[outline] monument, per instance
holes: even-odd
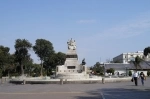
[[[86,66],[85,58],[83,59],[81,63],[79,63],[78,58],[78,56],[76,50],[76,44],[75,40],[72,39],[67,42],[68,46],[68,49],[66,53],[66,59],[64,65],[60,65],[56,66],[56,76],[52,78],[56,78],[55,79],[51,79],[51,78],[47,76],[43,77],[14,77],[9,81],[12,83],[30,84],[28,83],[33,84],[45,84],[49,83],[54,84],[59,83],[63,84],[63,81],[65,81],[65,83],[71,83],[69,82],[74,83],[99,83],[101,80],[103,84],[104,83],[107,81],[109,82],[122,81],[131,80],[131,78],[125,78],[127,79],[122,78],[106,78],[107,80],[105,81],[104,82],[104,78],[96,76],[92,76],[92,74],[89,78],[89,74],[86,73],[89,72],[89,71]],[[107,79],[111,79],[109,80]]]
[[[76,50],[76,44],[75,40],[74,40],[71,38],[72,39],[67,42],[68,46],[68,50],[66,54],[66,59],[64,65],[60,65],[56,66],[56,78],[72,79],[78,79],[89,78],[88,74],[87,73],[87,67],[85,65],[85,60],[84,58],[81,64],[80,64],[78,60],[78,56]]]

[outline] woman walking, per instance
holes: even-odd
[[[142,85],[144,86],[144,80],[146,80],[146,78],[143,72],[141,72],[140,75]]]

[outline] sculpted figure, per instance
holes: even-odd
[[[68,45],[68,49],[71,50],[76,50],[76,44],[74,39],[73,41],[71,37],[71,41],[70,39],[67,43]]]
[[[85,65],[86,64],[85,59],[85,57],[82,61],[82,65]]]

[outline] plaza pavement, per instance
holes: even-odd
[[[9,84],[11,83],[0,84],[0,99],[150,99],[150,78],[147,78],[146,83],[145,81],[145,86],[142,86],[140,80],[139,81],[139,86],[135,86],[133,82],[120,82],[114,83],[96,84],[66,84],[62,85],[56,84],[29,84],[23,85]]]

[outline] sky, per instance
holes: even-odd
[[[5,46],[10,47],[10,54],[15,52],[14,46],[15,40],[19,38],[22,39],[26,39],[34,45],[36,39],[40,39],[40,38],[48,40],[52,43],[55,51],[58,52],[60,51],[66,54],[67,50],[67,41],[72,38],[76,41],[77,47],[77,51],[80,64],[84,57],[87,64],[85,65],[89,66],[93,66],[97,62],[106,62],[106,60],[110,60],[114,57],[122,53],[128,52],[132,52],[141,51],[146,47],[150,46],[150,0],[0,0],[0,44]],[[35,63],[40,63],[39,58],[35,55],[33,50],[30,50],[31,55]]]

